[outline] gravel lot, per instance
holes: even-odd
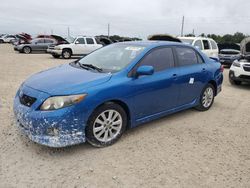
[[[0,45],[0,164],[0,188],[19,187],[146,187],[245,187],[250,187],[250,85],[238,86],[231,86],[228,81],[228,69],[224,71],[225,79],[222,93],[215,100],[214,106],[208,112],[199,112],[192,109],[181,112],[144,125],[126,132],[124,136],[113,146],[101,149],[94,148],[86,144],[60,149],[53,149],[35,144],[20,134],[14,124],[12,108],[14,96],[20,84],[32,74],[70,61],[53,59],[49,54],[34,54],[28,55],[16,53],[11,45]]]

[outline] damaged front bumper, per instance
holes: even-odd
[[[78,144],[85,142],[85,123],[84,113],[72,106],[54,111],[43,111],[37,110],[44,100],[49,97],[49,95],[40,91],[24,86],[23,87],[21,92],[29,96],[35,97],[37,98],[36,102],[29,107],[25,105],[20,103],[20,92],[19,90],[14,100],[14,112],[15,118],[17,123],[16,124],[23,134],[33,141],[42,145],[53,147],[63,147]]]

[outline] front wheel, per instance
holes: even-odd
[[[23,52],[26,54],[30,54],[31,52],[31,48],[26,46],[26,47],[23,48]]]
[[[103,105],[97,108],[93,113],[89,119],[88,124],[86,128],[86,136],[87,140],[92,146],[99,147],[104,147],[109,146],[115,143],[122,135],[127,125],[127,115],[123,108],[119,105],[115,103],[110,102]]]
[[[62,52],[62,57],[65,59],[70,59],[72,54],[71,50],[67,49],[64,49]]]
[[[214,101],[215,93],[215,89],[213,85],[212,84],[208,84],[203,90],[200,97],[200,102],[198,106],[196,108],[197,110],[202,111],[207,111],[212,105]]]

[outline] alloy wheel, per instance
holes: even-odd
[[[208,87],[204,92],[202,98],[202,105],[206,108],[210,107],[211,103],[212,104],[214,96],[214,92],[212,88],[210,87]]]
[[[94,137],[99,141],[102,142],[106,142],[104,143],[111,141],[117,137],[120,134],[122,127],[123,122],[121,114],[117,111],[115,110],[107,110],[103,112],[98,116],[97,117],[94,123],[93,130]]]

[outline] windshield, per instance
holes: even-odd
[[[179,39],[184,43],[188,44],[192,45],[192,44],[194,40],[190,39]]]
[[[104,73],[105,72],[113,72],[111,73],[117,72],[123,69],[124,68],[134,60],[145,48],[145,47],[137,45],[119,44],[113,44],[115,45],[110,45],[106,47],[104,47],[90,54],[79,60],[79,63],[84,64],[90,64],[102,69]]]

